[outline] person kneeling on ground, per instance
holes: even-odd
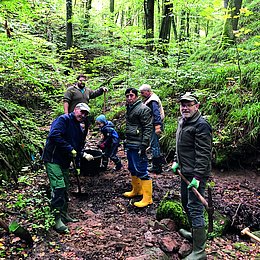
[[[115,164],[115,168],[114,169],[115,171],[119,171],[122,167],[123,166],[121,162],[121,161],[117,155],[118,149],[120,143],[120,139],[118,134],[116,130],[114,128],[114,124],[106,119],[105,115],[101,114],[103,115],[99,115],[96,119],[96,123],[99,127],[101,133],[102,133],[103,137],[101,141],[99,142],[98,147],[103,151],[102,170],[106,170],[107,169],[108,161],[109,157]]]

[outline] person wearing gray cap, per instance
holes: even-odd
[[[193,251],[185,259],[191,260],[202,259],[206,259],[207,257],[205,252],[206,236],[204,214],[204,207],[200,200],[196,197],[191,188],[196,188],[201,195],[204,196],[207,179],[208,179],[211,173],[211,161],[212,139],[212,129],[209,123],[204,119],[199,110],[199,103],[197,98],[189,92],[188,92],[179,98],[181,116],[178,122],[178,126],[176,134],[176,151],[174,161],[172,167],[172,172],[177,173],[178,167],[187,180],[191,183],[188,185],[181,179],[181,201],[187,215],[192,228],[192,232],[182,229],[179,230],[180,234],[189,240],[193,242]]]
[[[51,190],[51,207],[55,216],[55,230],[60,233],[65,233],[69,232],[68,227],[64,224],[67,222],[75,222],[78,220],[71,218],[68,214],[68,198],[69,176],[69,166],[74,156],[78,162],[83,147],[85,135],[81,126],[81,122],[85,119],[90,110],[89,106],[85,103],[80,103],[75,106],[74,111],[68,114],[64,114],[56,118],[52,123],[49,134],[47,138],[42,157],[45,164],[47,174],[49,179]],[[93,159],[93,155],[90,159],[88,155],[88,160]]]

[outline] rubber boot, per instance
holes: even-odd
[[[134,176],[132,176],[132,190],[129,192],[125,192],[123,195],[128,198],[131,198],[136,196],[144,194],[142,192],[142,185],[141,181],[138,177]]]
[[[206,253],[205,252],[206,238],[206,234],[205,227],[200,227],[202,228],[193,228],[192,231],[193,245],[193,249],[191,253],[185,258],[183,259],[190,260],[203,260],[207,259]]]
[[[158,174],[162,173],[161,157],[157,157],[159,158],[153,158],[152,161],[152,167],[150,167],[149,166],[148,171],[151,172]]]
[[[136,202],[133,204],[137,207],[144,207],[148,205],[153,203],[152,196],[152,180],[141,180],[142,184],[143,198],[141,201],[137,202]]]
[[[180,235],[185,238],[190,242],[194,241],[193,240],[192,237],[192,233],[184,229],[180,229],[179,232]]]
[[[55,213],[55,224],[54,228],[57,232],[62,234],[67,233],[69,233],[69,229],[68,228],[63,222],[61,218],[61,216],[60,211],[59,213]]]
[[[78,222],[78,219],[72,218],[68,213],[68,203],[66,202],[63,207],[61,211],[61,218],[64,223],[73,222],[73,223]]]

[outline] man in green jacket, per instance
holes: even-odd
[[[144,195],[143,196],[142,200],[133,204],[137,207],[144,207],[148,205],[153,203],[152,196],[152,181],[148,174],[148,160],[146,154],[146,150],[149,145],[153,128],[151,111],[149,107],[142,103],[142,101],[138,99],[138,90],[134,88],[129,88],[125,91],[126,103],[126,138],[125,147],[127,151],[128,167],[131,174],[132,180],[132,190],[124,193],[124,196],[130,198],[140,195]]]
[[[184,176],[190,181],[190,185],[187,185],[182,179],[181,184],[181,198],[182,204],[187,214],[192,227],[192,232],[189,232],[183,229],[180,230],[180,234],[189,240],[193,242],[193,252],[184,259],[193,260],[206,259],[205,247],[206,241],[206,236],[204,214],[203,216],[204,208],[200,200],[196,197],[191,188],[195,187],[202,196],[204,196],[206,184],[207,180],[211,173],[211,161],[212,139],[212,130],[210,125],[202,116],[199,110],[199,103],[196,97],[189,92],[188,92],[179,99],[181,116],[179,119],[176,135],[176,152],[174,162],[171,169],[176,173],[179,167]]]
[[[92,89],[86,87],[87,77],[86,75],[80,74],[77,78],[77,83],[72,86],[68,87],[65,93],[64,94],[63,100],[64,104],[64,113],[67,114],[73,112],[74,109],[77,103],[84,103],[88,104],[90,99],[93,99],[103,94],[103,93],[108,91],[109,90],[105,87],[100,87],[99,89],[95,90],[90,90]]]

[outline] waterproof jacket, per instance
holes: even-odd
[[[92,90],[88,88],[84,87],[85,88],[81,89],[76,85],[68,87],[65,93],[64,94],[63,101],[69,103],[69,113],[72,112],[77,104],[83,102],[88,104],[89,103],[89,99],[93,99],[103,94],[103,88],[100,88],[96,90]]]
[[[148,147],[150,142],[152,132],[153,128],[151,111],[149,107],[144,104],[143,104],[141,100],[137,100],[133,105],[127,105],[126,118],[126,147],[139,149],[141,145]]]
[[[76,150],[78,155],[80,156],[83,147],[84,141],[85,136],[81,127],[80,122],[77,121],[75,117],[74,112],[62,115],[53,121],[49,134],[47,138],[43,153],[43,161],[46,163],[54,163],[59,165],[65,169],[69,168],[70,163],[72,159],[71,150]]]
[[[107,121],[107,122],[100,130],[104,137],[102,141],[103,143],[104,141],[105,145],[109,145],[108,146],[112,144],[119,144],[120,141],[119,136],[115,129],[114,130],[114,125],[111,121]]]
[[[175,159],[179,164],[182,174],[188,177],[192,177],[196,176],[199,179],[210,176],[211,170],[211,163],[212,141],[212,131],[211,127],[208,122],[204,119],[199,111],[197,111],[192,118],[185,120],[183,118],[179,118],[179,122],[178,127],[176,134],[176,152]]]

